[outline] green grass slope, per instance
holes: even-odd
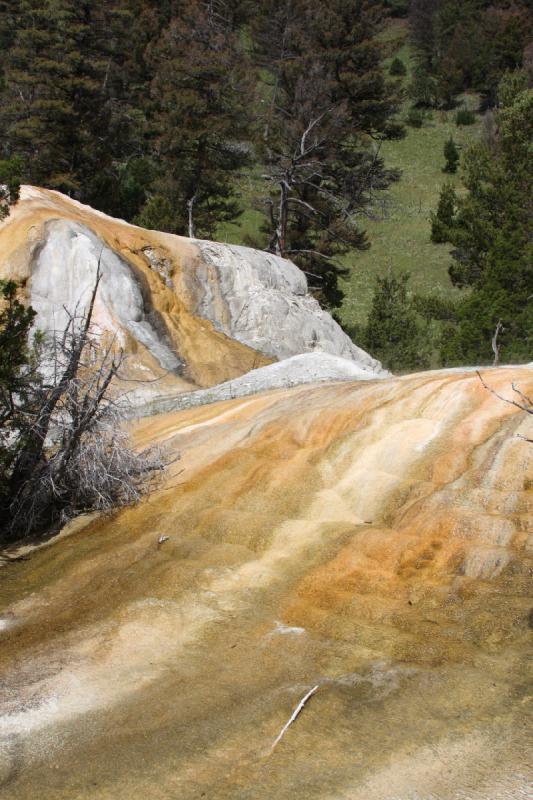
[[[386,192],[378,193],[371,215],[361,219],[361,226],[367,231],[371,246],[367,252],[351,252],[343,259],[349,270],[349,278],[340,282],[346,297],[337,313],[341,322],[348,327],[365,324],[373,293],[376,276],[384,274],[388,269],[411,272],[413,290],[450,296],[455,292],[447,272],[450,261],[448,244],[436,245],[430,241],[430,212],[436,208],[440,190],[444,182],[451,181],[459,187],[459,174],[449,175],[442,172],[445,161],[443,153],[444,142],[452,135],[459,148],[467,146],[479,137],[482,123],[479,117],[474,125],[459,128],[455,123],[456,110],[448,111],[435,111],[419,130],[406,125],[407,136],[402,140],[383,143],[381,151],[387,166],[401,169],[401,179]],[[242,244],[256,238],[263,218],[259,208],[259,199],[263,191],[260,168],[240,180],[241,201],[245,209],[238,222],[221,226],[218,233],[219,241]],[[402,85],[409,85],[412,62],[404,24],[396,22],[389,29],[386,37],[391,44],[391,57],[398,56],[408,69]],[[474,110],[478,103],[478,96],[472,95],[459,99],[463,105]],[[404,116],[410,104],[407,100],[404,105]]]
[[[461,172],[451,175],[441,172],[445,162],[443,150],[446,141],[451,135],[460,149],[470,144],[480,136],[482,122],[479,117],[474,125],[462,127],[455,124],[456,110],[434,112],[419,130],[406,125],[407,136],[402,140],[383,143],[381,151],[387,166],[401,169],[401,180],[378,197],[371,218],[361,222],[367,231],[371,246],[368,251],[351,253],[344,259],[351,273],[341,284],[346,296],[338,314],[343,324],[350,325],[365,323],[374,288],[376,276],[384,274],[388,269],[411,272],[411,288],[424,293],[431,292],[448,296],[454,293],[448,274],[450,246],[446,244],[436,245],[430,241],[430,214],[437,206],[441,187],[448,180],[459,186]],[[405,44],[394,54],[403,61],[407,69],[404,85],[408,86],[412,65],[409,46]],[[475,110],[478,104],[478,96],[471,95],[460,98],[461,105]],[[404,107],[406,113],[410,103],[406,100]]]

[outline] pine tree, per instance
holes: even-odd
[[[469,290],[458,309],[458,323],[453,335],[448,336],[443,348],[445,363],[473,363],[490,362],[492,358],[491,339],[499,319],[505,330],[501,338],[503,358],[508,361],[530,361],[533,343],[533,264],[531,188],[533,181],[533,163],[531,157],[531,142],[533,138],[533,89],[518,94],[509,106],[500,110],[497,115],[498,133],[494,145],[481,141],[466,154],[464,166],[466,196],[459,198],[453,224],[448,229],[448,239],[454,247],[450,275],[454,284]]]
[[[431,214],[431,241],[435,243],[442,243],[450,240],[451,233],[451,229],[454,223],[454,219],[457,208],[457,197],[453,184],[447,183],[441,189],[437,211]]]
[[[423,369],[428,367],[428,343],[421,325],[418,320],[416,311],[408,291],[409,273],[401,273],[397,276],[391,274],[378,278],[364,335],[365,345],[386,367],[395,371],[406,369]]]
[[[240,211],[235,195],[234,176],[249,160],[250,152],[246,140],[250,119],[250,72],[246,56],[238,37],[232,31],[232,17],[226,18],[218,7],[193,0],[186,0],[180,5],[179,14],[163,32],[153,51],[151,95],[154,106],[155,155],[159,162],[160,174],[154,184],[154,193],[137,219],[140,224],[156,221],[157,211],[164,209],[162,224],[165,229],[194,236],[211,237],[220,222],[236,219]],[[173,211],[169,220],[169,207]]]
[[[270,191],[264,201],[268,211],[264,231],[268,236],[268,249],[292,259],[308,274],[311,286],[321,301],[331,306],[339,305],[342,297],[337,278],[347,272],[338,259],[351,249],[368,248],[367,236],[359,227],[357,218],[370,202],[373,191],[386,187],[396,176],[385,168],[377,146],[373,149],[368,143],[401,133],[391,120],[396,108],[394,89],[385,80],[382,69],[382,48],[376,37],[381,19],[373,4],[365,2],[334,2],[327,4],[289,0],[282,4],[272,3],[273,8],[259,21],[265,25],[255,36],[260,56],[271,77],[271,95],[264,104],[262,136],[258,146],[266,164],[265,174]]]
[[[411,0],[409,8],[409,20],[412,40],[418,62],[423,71],[426,73],[430,72],[435,58],[435,20],[440,4],[440,0]]]
[[[401,59],[396,56],[390,64],[389,71],[390,75],[397,76],[401,77],[406,75],[407,71],[405,65]]]
[[[32,182],[71,192],[79,186],[73,163],[79,140],[77,115],[73,103],[73,96],[79,85],[75,78],[80,58],[76,40],[83,32],[68,0],[50,0],[46,4],[35,0],[19,0],[15,21],[16,33],[10,49],[4,60],[4,79],[5,85],[0,112],[0,119],[4,132],[2,146],[6,156],[18,155],[24,158],[27,168],[26,178]]]
[[[25,161],[25,181],[58,189],[102,206],[110,192],[109,176],[116,169],[117,159],[128,159],[135,115],[124,101],[127,76],[121,73],[128,58],[127,30],[128,14],[121,3],[103,0],[97,3],[69,0],[19,0],[11,29],[11,43],[3,59],[4,85],[1,98],[0,119],[4,133],[2,148],[5,157],[19,156]]]
[[[27,401],[28,376],[30,361],[28,342],[29,332],[35,317],[33,309],[25,307],[17,298],[18,286],[12,281],[0,281],[0,507],[4,506],[3,501],[8,492],[9,472],[16,454],[16,431],[20,424],[20,405]]]
[[[419,79],[413,89],[424,103],[431,93],[431,103],[441,107],[452,108],[457,94],[465,90],[474,89],[482,93],[490,106],[496,102],[495,89],[503,72],[521,67],[524,50],[533,33],[533,22],[529,0],[492,0],[412,0],[410,8],[410,23],[412,40],[419,72]],[[430,78],[433,82],[432,92],[427,92]]]
[[[0,161],[0,221],[5,218],[9,214],[11,206],[15,204],[19,198],[21,178],[24,170],[24,164],[20,157],[16,156],[10,159]]]
[[[445,165],[443,168],[443,172],[448,173],[456,173],[460,158],[459,151],[451,135],[450,138],[445,143],[443,148],[445,160]]]

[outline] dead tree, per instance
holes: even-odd
[[[476,370],[476,372],[484,388],[500,400],[528,414],[533,416],[533,400],[518,388],[515,383],[511,383],[511,388],[519,400],[507,398],[500,394],[486,383],[480,372]],[[520,434],[517,434],[518,437],[528,442],[533,443],[533,440]]]
[[[498,337],[500,333],[505,330],[501,321],[502,320],[498,320],[493,337],[492,336],[491,344],[494,355],[493,366],[496,367],[499,365],[500,351],[500,346],[498,342]]]
[[[18,416],[21,422],[16,433],[16,449],[0,531],[0,541],[7,543],[33,533],[39,534],[81,513],[93,511],[108,511],[136,501],[151,488],[167,462],[161,451],[154,447],[138,452],[132,449],[123,424],[126,415],[127,397],[117,389],[125,356],[114,337],[97,330],[91,322],[100,279],[99,271],[86,312],[69,313],[66,328],[45,338],[39,349],[39,377],[33,380]]]

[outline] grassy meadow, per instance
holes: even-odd
[[[348,278],[340,282],[346,297],[337,314],[342,323],[349,326],[365,324],[377,276],[386,273],[389,269],[411,272],[411,287],[424,293],[432,292],[450,295],[455,291],[448,277],[449,244],[434,245],[430,240],[430,212],[436,208],[441,187],[447,180],[459,185],[459,172],[453,176],[442,172],[445,161],[443,153],[444,144],[451,134],[461,149],[479,137],[482,123],[479,117],[474,125],[462,127],[455,124],[456,110],[433,112],[420,129],[406,126],[406,137],[401,140],[382,143],[381,150],[386,166],[401,169],[401,179],[386,192],[378,193],[372,213],[360,221],[367,233],[372,247],[364,252],[355,251],[345,255],[344,262],[350,269]],[[254,173],[242,177],[240,184],[241,201],[245,210],[238,222],[220,226],[218,240],[238,244],[248,243],[257,237],[263,217],[259,209],[259,198],[264,190],[259,169]],[[401,82],[407,87],[412,66],[410,50],[405,41],[406,29],[401,25],[392,25],[387,34],[393,52],[387,64],[397,55],[406,66],[407,74]],[[479,97],[472,95],[461,98],[461,104],[475,111]],[[404,115],[409,107],[409,101],[404,102]]]

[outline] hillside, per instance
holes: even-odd
[[[0,9],[0,800],[533,800],[532,695],[533,631],[533,31],[532,0],[237,0],[90,0],[13,0]]]
[[[4,800],[99,800],[162,799],[261,800],[380,800],[422,798],[486,800],[526,797],[532,757],[527,738],[527,675],[531,657],[530,608],[532,473],[531,446],[513,434],[533,435],[531,418],[492,397],[472,372],[441,372],[371,383],[300,387],[142,421],[135,432],[138,445],[159,441],[182,455],[158,493],[110,518],[80,519],[30,557],[0,569],[0,659],[3,689],[0,704],[0,784]],[[485,379],[505,395],[512,380],[532,394],[532,370],[516,368],[487,371]],[[301,699],[316,685],[317,690],[274,750],[272,745]]]
[[[398,168],[402,177],[388,191],[376,194],[376,204],[360,222],[367,232],[371,247],[366,251],[353,251],[342,260],[350,270],[349,278],[340,281],[345,298],[337,314],[342,323],[348,327],[365,324],[377,276],[385,274],[389,269],[411,272],[413,290],[448,297],[456,294],[448,275],[450,245],[436,245],[430,242],[430,213],[436,209],[441,187],[447,181],[460,186],[460,173],[448,175],[441,172],[444,164],[443,147],[450,135],[461,149],[479,139],[482,125],[481,116],[472,126],[457,126],[455,122],[456,109],[434,111],[420,129],[406,125],[405,139],[381,143],[380,151],[388,168]],[[237,223],[220,225],[216,237],[221,241],[238,244],[257,238],[263,217],[259,210],[261,193],[264,189],[257,170],[239,180],[240,198],[244,211]],[[412,51],[406,39],[408,34],[405,22],[396,20],[388,28],[385,35],[393,53],[385,63],[387,68],[395,55],[406,66],[406,75],[402,80],[403,90],[409,85],[413,66]],[[458,106],[477,110],[479,96],[472,94],[458,98]],[[411,103],[406,97],[400,117],[405,117]]]

